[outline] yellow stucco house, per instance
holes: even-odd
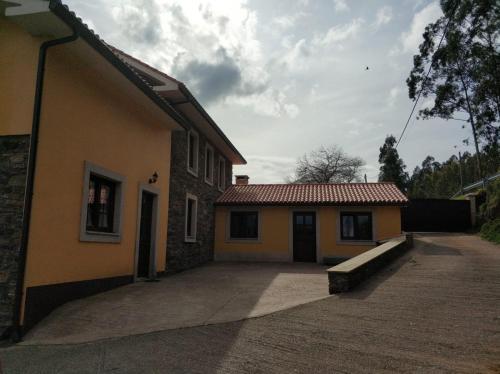
[[[407,199],[393,183],[308,184],[274,184],[256,185],[248,184],[247,176],[237,176],[237,183],[226,190],[216,203],[215,260],[271,261],[333,263],[337,263],[373,248],[381,241],[401,235],[401,222],[400,209],[407,203]]]
[[[173,130],[184,130],[183,118],[136,73],[59,1],[34,1],[28,2],[0,1],[0,152],[2,156],[1,177],[2,268],[0,272],[2,330],[11,325],[10,314],[12,309],[15,330],[26,330],[55,307],[66,301],[130,282],[142,272],[144,276],[153,276],[165,270],[169,195],[171,137]],[[146,256],[138,256],[139,251],[147,251]]]

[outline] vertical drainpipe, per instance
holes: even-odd
[[[39,51],[34,103],[32,129],[31,133],[28,166],[25,193],[23,215],[22,235],[19,253],[18,276],[13,316],[13,330],[10,338],[15,342],[20,341],[22,336],[21,325],[21,311],[23,295],[24,281],[27,253],[29,234],[31,211],[34,186],[34,181],[40,120],[45,67],[46,61],[47,50],[51,47],[74,41],[79,37],[74,29],[72,35],[65,37],[46,41],[41,44]]]

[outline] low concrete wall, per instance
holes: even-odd
[[[373,249],[342,263],[327,270],[329,282],[329,293],[332,294],[346,292],[350,290],[373,274],[400,255],[413,246],[413,238],[411,234],[404,236],[392,239],[378,246]]]

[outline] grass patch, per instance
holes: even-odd
[[[487,222],[482,225],[481,229],[480,234],[482,238],[488,240],[497,244],[500,244],[500,217],[495,219]]]

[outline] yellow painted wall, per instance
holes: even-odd
[[[155,109],[154,105],[97,53],[81,40],[71,44],[50,48],[47,60],[39,136],[39,142],[24,288],[24,297],[28,287],[134,274],[139,184],[148,182],[149,177],[156,171],[160,176],[155,186],[160,190],[159,201],[160,215],[158,225],[159,234],[156,249],[157,272],[165,270],[170,164],[171,130],[176,124],[163,112]],[[122,235],[120,243],[80,242],[80,228],[85,160],[126,177],[122,222]],[[32,115],[32,103],[25,102],[26,112]],[[25,89],[30,90],[34,82]]]
[[[0,136],[7,135],[31,134],[33,107],[33,101],[38,60],[38,49],[43,39],[33,37],[27,33],[19,26],[4,18],[0,17]]]
[[[257,259],[262,256],[265,256],[272,260],[280,260],[284,261],[288,258],[289,250],[289,209],[285,207],[267,207],[255,209],[260,211],[260,223],[262,228],[260,240],[256,241],[227,241],[228,220],[229,208],[217,207],[216,211],[215,253],[216,259],[247,259]]]
[[[321,255],[324,257],[335,256],[346,257],[355,256],[374,247],[374,245],[362,245],[344,244],[340,243],[340,234],[338,231],[338,225],[339,211],[348,211],[353,208],[325,207],[319,208],[320,238],[320,243]],[[401,234],[401,230],[400,207],[388,206],[379,206],[381,207],[358,208],[359,211],[372,211],[373,226],[375,234],[375,240],[382,240],[391,238]]]
[[[217,259],[231,260],[248,259],[275,260],[292,261],[293,252],[290,241],[290,216],[294,210],[300,209],[285,207],[264,207],[259,209],[261,213],[261,241],[233,242],[227,239],[229,207],[216,207],[216,217],[215,254]],[[374,244],[362,245],[340,243],[338,232],[338,220],[339,211],[349,210],[354,208],[324,207],[317,207],[316,211],[319,236],[319,244],[320,258],[337,256],[348,257],[357,255],[374,247]],[[400,208],[388,206],[386,207],[378,207],[358,208],[363,211],[372,211],[375,235],[375,240],[382,240],[401,235]]]

